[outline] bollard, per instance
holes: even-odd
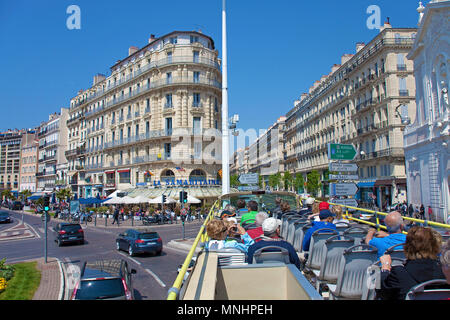
[[[95,215],[94,220],[94,226],[98,225],[97,224],[96,222],[97,218],[97,215]]]
[[[107,224],[108,215],[106,215],[105,220],[105,226],[106,228]]]

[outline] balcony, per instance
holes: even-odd
[[[407,71],[407,65],[405,64],[397,64],[397,71]]]
[[[152,61],[148,64],[143,67],[136,70],[131,74],[129,74],[125,77],[122,78],[117,81],[106,86],[106,88],[98,90],[93,94],[86,98],[74,104],[74,108],[87,103],[103,96],[113,89],[125,84],[136,78],[142,74],[152,69],[159,68],[173,64],[186,63],[201,64],[209,66],[214,68],[220,71],[220,66],[217,61],[202,57],[184,56],[172,56],[174,57]]]
[[[366,160],[377,159],[384,157],[389,157],[404,158],[404,149],[402,148],[388,148],[378,151],[374,151],[363,155],[359,154],[356,159],[358,161]]]

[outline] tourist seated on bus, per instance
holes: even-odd
[[[324,210],[320,211],[319,216],[320,221],[314,221],[312,222],[312,226],[305,234],[303,241],[303,252],[305,252],[309,251],[309,248],[312,235],[316,230],[323,229],[323,228],[332,229],[336,230],[336,225],[332,223],[335,218],[335,215],[329,210]],[[306,259],[305,255],[302,257]]]
[[[249,247],[247,254],[247,262],[252,265],[253,261],[253,255],[256,250],[269,246],[276,246],[284,248],[288,250],[290,263],[294,264],[298,268],[300,269],[300,261],[297,255],[295,248],[288,242],[284,240],[280,237],[280,232],[281,220],[273,218],[266,218],[262,224],[262,229],[264,233],[260,241],[255,243]]]
[[[276,206],[274,210],[273,211],[273,217],[278,218],[276,219],[281,219],[282,214],[281,205],[282,199],[280,197],[276,197],[275,202],[275,206]]]
[[[262,227],[263,222],[268,218],[269,218],[268,214],[265,212],[260,212],[255,216],[255,220],[256,228],[247,230],[247,232],[250,236],[256,242],[262,241],[261,240],[261,238],[264,234]]]
[[[258,204],[256,201],[252,200],[247,203],[248,214],[247,212],[242,215],[240,224],[247,230],[250,228],[254,228],[255,226],[255,217],[258,212]]]
[[[247,209],[245,200],[243,199],[238,199],[236,205],[237,210],[237,214],[241,216],[246,213],[248,213],[248,209]]]
[[[342,207],[337,205],[333,205],[331,209],[331,211],[335,216],[335,218],[332,223],[339,227],[344,227],[351,222],[343,217],[343,211]]]
[[[403,219],[400,213],[396,211],[392,211],[394,212],[389,213],[384,220],[385,225],[387,229],[387,232],[383,231],[378,231],[374,228],[370,228],[366,236],[365,241],[366,244],[374,246],[378,249],[378,259],[382,256],[387,249],[395,245],[405,243],[406,235],[402,233],[404,227],[403,223]],[[396,249],[401,249],[401,246]]]
[[[210,250],[219,250],[225,248],[236,248],[246,253],[248,249],[255,241],[246,233],[245,229],[238,224],[231,223],[225,220],[213,219],[206,226],[207,235],[211,240],[208,241],[205,246],[205,249]],[[231,238],[236,235],[240,235],[241,242]]]
[[[320,221],[320,216],[319,218],[320,211],[325,210],[329,210],[329,204],[326,202],[321,202],[319,203],[315,202],[312,206],[312,214],[308,216],[308,219],[311,219],[315,221]]]
[[[290,204],[286,201],[282,201],[281,205],[281,210],[282,212],[281,217],[286,216],[292,215],[296,215],[298,213],[295,211],[291,210]]]
[[[409,290],[413,287],[424,282],[435,279],[444,279],[445,277],[438,259],[438,255],[441,250],[441,236],[430,228],[414,226],[410,229],[406,237],[404,248],[405,255],[407,260],[403,265],[392,266],[391,255],[384,255],[380,257],[381,267],[381,289],[377,291],[377,297],[386,300],[404,300]]]
[[[302,215],[308,215],[312,214],[312,209],[315,202],[315,199],[311,197],[310,197],[303,201],[304,205],[303,208],[300,209],[299,214]]]
[[[440,258],[440,262],[442,266],[442,270],[444,274],[447,281],[447,284],[450,284],[450,238],[443,247],[441,251]]]

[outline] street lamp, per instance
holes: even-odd
[[[228,115],[228,93],[227,70],[227,43],[226,20],[226,0],[222,0],[222,195],[228,194],[230,190],[230,183],[229,160],[229,138]]]

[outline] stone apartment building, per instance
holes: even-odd
[[[220,140],[208,138],[204,135],[220,135],[221,121],[221,79],[220,60],[212,38],[197,31],[175,31],[157,38],[153,34],[144,47],[129,47],[128,56],[120,60],[110,68],[110,76],[96,75],[91,88],[79,91],[70,103],[70,116],[67,122],[69,134],[67,157],[71,189],[81,197],[107,195],[118,189],[122,190],[137,187],[146,187],[166,181],[184,181],[189,180],[216,181],[222,161],[217,161],[221,148]]]
[[[340,64],[334,64],[329,74],[323,76],[309,89],[286,115],[285,143],[286,143],[285,169],[293,173],[302,173],[305,177],[311,170],[317,170],[322,178],[322,195],[328,195],[328,161],[327,148],[329,143],[353,144],[358,152],[356,159],[359,177],[357,198],[364,202],[369,202],[372,195],[376,195],[378,207],[406,200],[406,182],[403,143],[403,131],[408,121],[414,121],[416,108],[415,99],[415,88],[413,63],[405,57],[411,49],[417,30],[413,28],[394,28],[386,22],[379,34],[367,44],[357,43],[355,54],[343,54]]]
[[[38,168],[38,148],[39,142],[36,134],[30,132],[30,134],[23,135],[21,143],[20,168],[20,176],[19,191],[28,190],[33,193],[37,191],[37,184],[36,175]]]

